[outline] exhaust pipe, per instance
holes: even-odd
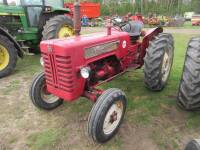
[[[80,0],[76,0],[74,4],[74,27],[75,35],[78,36],[80,35],[81,29],[81,22],[80,7]]]

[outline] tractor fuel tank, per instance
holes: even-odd
[[[44,67],[47,86],[48,91],[53,94],[67,101],[72,101],[84,94],[86,79],[82,78],[80,74],[80,69],[87,66],[88,64],[105,58],[111,56],[116,56],[117,60],[127,55],[130,42],[129,36],[127,32],[112,31],[112,35],[107,35],[106,32],[102,32],[102,33],[85,35],[81,36],[71,37],[67,39],[60,39],[45,41],[41,42],[40,46],[41,50],[41,54],[43,58],[44,62]]]

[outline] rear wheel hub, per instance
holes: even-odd
[[[0,45],[0,70],[2,70],[6,68],[8,66],[9,62],[9,54],[7,49],[2,45]]]
[[[172,60],[171,59],[171,55],[170,50],[166,50],[163,58],[162,67],[162,81],[165,82],[166,81],[168,77],[170,72],[171,64]]]
[[[69,37],[74,35],[74,33],[73,29],[66,25],[62,27],[61,27],[58,33],[58,38],[64,38]]]

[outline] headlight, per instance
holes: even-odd
[[[44,68],[44,61],[42,57],[40,59],[40,63]]]
[[[51,7],[46,7],[45,10],[46,12],[50,12],[51,11]]]
[[[85,68],[81,68],[80,73],[82,77],[86,79],[89,78],[91,70],[89,67],[83,67]]]

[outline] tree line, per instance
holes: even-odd
[[[179,14],[177,15],[182,15],[186,12],[194,11],[195,12],[198,14],[200,14],[200,0],[104,0],[107,3],[103,3],[101,6],[101,14],[107,16],[113,14],[124,15],[128,13],[128,12],[135,13],[137,12],[142,13],[142,14],[147,16],[149,13],[153,13],[162,15],[173,16]],[[94,2],[103,2],[103,0],[87,0],[87,1]],[[72,0],[65,0],[68,1],[74,1]],[[81,0],[84,1],[86,0]]]

